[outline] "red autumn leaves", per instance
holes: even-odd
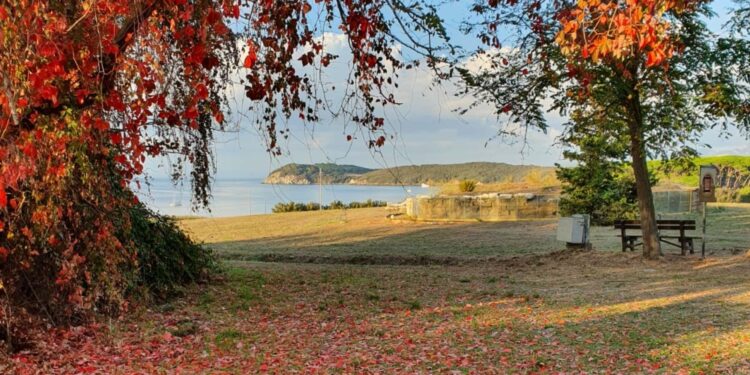
[[[251,100],[249,111],[260,114],[255,125],[264,131],[266,145],[270,153],[278,155],[282,152],[279,139],[289,137],[289,131],[278,124],[280,118],[296,118],[304,122],[317,122],[321,112],[335,112],[345,114],[348,120],[361,126],[371,133],[369,145],[376,148],[385,144],[385,137],[381,137],[384,118],[374,113],[381,107],[397,103],[389,88],[398,86],[393,78],[402,64],[387,32],[388,24],[381,16],[383,4],[379,1],[346,1],[318,0],[314,5],[305,0],[295,0],[286,2],[258,1],[244,18],[249,22],[249,32],[243,36],[248,40],[240,61],[244,70],[244,95]],[[346,39],[346,46],[351,54],[349,65],[351,73],[346,84],[353,89],[344,91],[341,105],[331,103],[324,92],[336,90],[327,82],[321,82],[320,70],[327,68],[338,57],[327,50],[326,39],[331,37],[327,31],[336,28]]]
[[[244,67],[249,69],[253,68],[257,60],[256,46],[255,46],[254,42],[250,41],[248,41],[248,51],[247,55],[244,60],[243,65]]]
[[[0,275],[11,304],[33,308],[34,300],[24,293],[22,280],[27,274],[45,298],[43,309],[53,315],[84,314],[95,306],[108,309],[122,300],[124,271],[136,264],[132,244],[120,242],[121,233],[130,230],[126,216],[133,201],[126,188],[142,172],[147,156],[169,153],[189,162],[210,159],[210,148],[200,149],[196,144],[208,142],[212,124],[223,122],[222,75],[234,46],[228,18],[239,18],[239,3],[227,0],[181,1],[84,0],[75,2],[27,1],[0,2],[0,191]]]
[[[644,55],[646,68],[661,65],[674,53],[674,46],[669,34],[670,23],[666,18],[665,13],[671,10],[681,11],[691,6],[692,2],[677,2],[670,0],[628,0],[624,2],[593,0],[578,0],[573,7],[560,11],[558,18],[562,26],[556,37],[556,41],[561,47],[563,53],[570,56],[577,56],[597,62],[604,60],[615,61],[623,61],[627,59],[638,59]]]

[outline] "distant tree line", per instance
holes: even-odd
[[[385,207],[388,202],[368,199],[367,201],[361,202],[354,201],[347,204],[339,200],[335,200],[328,205],[323,205],[322,210],[341,209],[370,208],[373,207]],[[279,202],[272,209],[273,213],[295,212],[300,211],[316,211],[321,209],[319,203],[311,202],[306,203],[298,202],[287,202],[289,203]]]

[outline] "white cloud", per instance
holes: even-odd
[[[305,125],[295,119],[290,120],[291,137],[281,143],[287,153],[276,159],[269,157],[260,134],[251,121],[254,115],[247,110],[251,104],[244,94],[244,88],[236,82],[227,88],[232,104],[234,114],[229,118],[230,122],[239,125],[239,132],[218,135],[217,149],[218,178],[231,177],[260,177],[282,164],[290,162],[304,163],[334,162],[376,167],[410,164],[445,163],[476,161],[492,161],[525,164],[551,165],[562,160],[561,149],[554,144],[561,131],[561,124],[566,120],[554,112],[547,115],[550,126],[546,134],[536,131],[528,132],[525,144],[519,141],[513,144],[492,139],[501,125],[489,105],[477,107],[463,116],[458,115],[454,110],[466,107],[472,102],[471,98],[455,96],[456,88],[449,83],[435,86],[433,73],[425,66],[400,72],[399,87],[393,91],[401,105],[388,108],[383,113],[387,120],[387,133],[392,137],[378,153],[368,149],[365,143],[365,134],[354,125],[325,115],[320,123]],[[328,93],[331,104],[340,99],[349,73],[350,56],[345,35],[335,33],[325,33],[319,37],[326,51],[340,56],[319,77],[328,90],[335,86],[336,90]],[[722,144],[722,148],[708,150],[712,153],[750,153],[750,148],[745,141],[734,139],[729,142],[712,140],[712,144]],[[485,56],[467,61],[465,66],[470,69],[482,69],[490,64]],[[346,142],[346,134],[353,134],[358,138],[351,142]],[[241,71],[234,77],[238,82]]]

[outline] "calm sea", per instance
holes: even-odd
[[[261,214],[270,213],[275,204],[282,202],[318,202],[320,198],[320,185],[282,185],[262,184],[262,179],[217,179],[213,185],[213,198],[210,205],[210,211],[203,210],[192,211],[190,184],[174,186],[169,180],[154,179],[149,186],[143,185],[138,194],[141,201],[162,214],[183,216],[192,215],[218,217]],[[409,196],[433,194],[434,189],[415,186],[365,186],[343,185],[322,185],[322,196],[324,204],[337,200],[347,203],[354,201],[379,200],[390,202],[400,202]]]

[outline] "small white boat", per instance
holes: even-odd
[[[423,183],[421,185],[422,188],[429,188],[430,186],[430,185]]]
[[[168,205],[171,207],[181,207],[182,205],[182,189],[180,189],[179,192],[179,199],[177,199],[176,195],[173,195],[173,197],[172,202]]]

